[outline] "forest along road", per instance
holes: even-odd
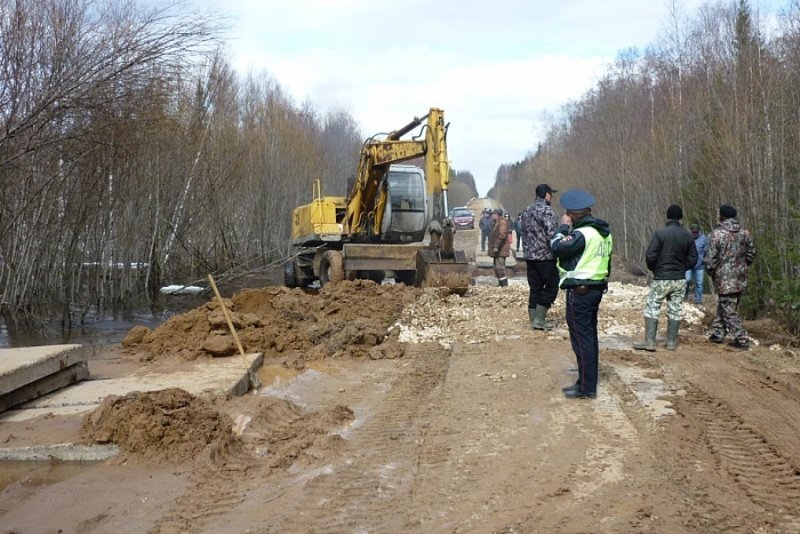
[[[13,483],[0,492],[0,523],[7,530],[106,532],[114,529],[159,532],[544,532],[800,532],[800,361],[796,339],[777,335],[772,322],[748,324],[757,343],[749,353],[707,343],[703,337],[713,297],[701,308],[686,304],[680,349],[666,352],[660,331],[657,353],[633,352],[627,348],[641,333],[644,287],[614,281],[601,306],[601,383],[596,400],[565,400],[560,388],[575,381],[574,361],[564,320],[563,293],[552,309],[554,332],[531,332],[527,315],[527,285],[519,277],[507,288],[490,287],[491,277],[462,297],[426,290],[344,282],[330,294],[304,295],[300,290],[253,293],[233,299],[233,309],[258,314],[275,330],[280,327],[275,310],[292,318],[292,329],[270,331],[282,342],[271,347],[263,381],[274,380],[255,394],[231,400],[211,399],[212,411],[194,410],[196,421],[219,411],[238,423],[242,437],[166,462],[156,451],[181,444],[142,437],[123,446],[128,455],[49,485]],[[400,309],[384,342],[362,347],[370,332],[366,317],[390,318],[390,309]],[[188,330],[185,324],[163,324],[165,338]],[[337,336],[347,328],[363,333],[344,342]],[[301,349],[305,334],[315,342],[313,350]],[[151,345],[138,350],[157,359]],[[242,338],[252,347],[256,338],[245,332]],[[148,418],[143,416],[135,424],[146,429]]]

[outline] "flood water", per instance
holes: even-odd
[[[19,330],[13,333],[7,328],[6,324],[0,321],[0,349],[59,344],[77,344],[97,346],[118,344],[134,326],[142,325],[152,329],[160,325],[170,317],[187,311],[203,303],[207,299],[196,297],[183,297],[167,299],[162,308],[157,311],[146,309],[128,311],[122,318],[102,318],[85,320],[82,324],[74,324],[70,330],[63,329],[59,320],[40,324],[35,330]]]

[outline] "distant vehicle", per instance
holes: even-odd
[[[474,216],[472,210],[466,207],[459,207],[451,209],[450,218],[452,221],[455,228],[462,228],[474,229]]]

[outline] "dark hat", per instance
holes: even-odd
[[[728,219],[737,217],[737,210],[733,207],[726,204],[722,204],[719,209],[719,215],[722,217]]]
[[[501,208],[497,208],[493,210],[493,213],[497,214],[502,216],[503,214],[503,210]]]
[[[672,220],[682,220],[683,216],[682,208],[679,205],[673,204],[667,208],[666,215],[667,219]]]
[[[569,211],[578,211],[590,208],[595,204],[595,198],[589,193],[580,189],[573,189],[565,192],[561,195],[560,200],[562,207]]]
[[[544,198],[547,193],[551,193],[552,194],[558,191],[553,189],[547,184],[541,184],[536,187],[535,191],[537,198]]]
[[[690,225],[690,230],[693,232],[699,232],[700,230],[700,225],[695,223]]]

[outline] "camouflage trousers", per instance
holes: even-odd
[[[735,294],[718,295],[718,302],[716,310],[716,315],[711,325],[712,331],[712,335],[721,339],[730,333],[734,339],[742,343],[749,343],[748,335],[742,324],[737,312],[740,296],[739,292]]]
[[[667,317],[671,320],[680,320],[682,306],[682,302],[686,288],[686,282],[684,278],[679,280],[653,280],[650,285],[649,293],[646,301],[644,314],[646,318],[654,319],[658,320],[662,302],[667,299]]]

